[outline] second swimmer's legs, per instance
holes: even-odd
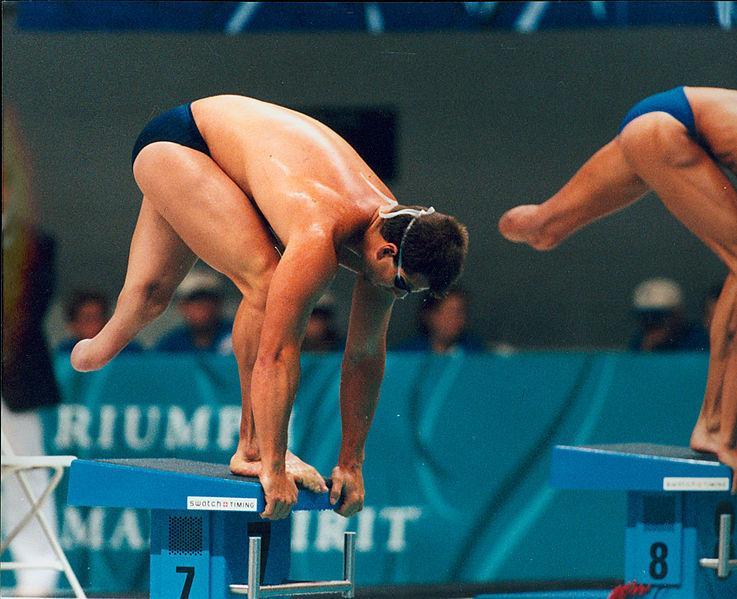
[[[737,301],[737,191],[711,157],[692,139],[683,125],[669,114],[654,112],[639,117],[628,124],[617,138],[594,155],[558,193],[539,206],[520,206],[509,211],[500,219],[499,228],[503,235],[513,241],[525,242],[538,249],[550,249],[576,230],[600,217],[625,207],[649,189],[654,190],[669,211],[708,246],[725,263],[730,273],[719,301],[720,326],[712,326],[711,345],[712,355],[703,407],[692,438],[694,448],[717,452],[720,460],[734,468],[737,483]]]
[[[724,284],[716,305],[710,329],[711,346],[707,386],[701,411],[691,438],[691,447],[697,450],[716,453],[734,446],[737,442],[734,437],[737,432],[737,409],[729,404],[737,402],[737,276],[729,274]],[[723,411],[726,416],[722,422]]]
[[[527,243],[538,250],[552,249],[575,231],[600,218],[624,208],[642,196],[648,189],[647,185],[640,179],[626,160],[619,142],[615,139],[595,153],[556,194],[541,205],[521,205],[506,212],[499,221],[500,232],[511,241]]]
[[[638,118],[624,129],[620,138],[626,157],[638,174],[659,196],[668,210],[715,253],[730,270],[715,311],[719,319],[712,322],[710,344],[710,365],[702,410],[692,437],[693,444],[716,452],[720,460],[734,469],[737,482],[737,191],[714,161],[687,133],[684,127],[674,119],[661,113],[651,113]]]

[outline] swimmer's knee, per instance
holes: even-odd
[[[256,309],[265,308],[267,294],[275,271],[278,264],[278,259],[274,256],[263,255],[263,256],[252,257],[242,272],[230,274],[228,275],[234,283],[250,306]]]
[[[161,141],[152,143],[141,149],[133,164],[133,176],[140,188],[147,187],[150,182],[160,180],[163,174],[168,174],[174,172],[181,172],[181,169],[187,169],[188,177],[204,176],[201,172],[200,165],[193,162],[192,155],[195,151],[172,142]],[[194,183],[190,179],[189,186]]]
[[[641,116],[630,122],[620,133],[617,139],[628,161],[634,165],[646,160],[650,162],[657,162],[671,167],[682,168],[692,166],[702,159],[704,155],[697,143],[691,138],[684,125],[668,114],[661,112],[652,112]]]
[[[165,146],[162,148],[160,143],[153,143],[144,147],[137,156],[133,164],[133,171],[134,179],[138,182],[146,179],[153,170],[161,168],[161,163],[166,152]]]

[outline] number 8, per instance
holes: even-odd
[[[666,560],[668,553],[667,545],[661,542],[651,544],[650,555],[652,559],[649,569],[650,574],[653,579],[660,580],[666,577],[668,573],[668,568]]]

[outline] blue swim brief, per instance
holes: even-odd
[[[132,154],[132,163],[135,162],[136,157],[145,146],[158,141],[170,141],[194,149],[210,156],[210,151],[197,126],[192,115],[191,104],[183,104],[164,113],[152,119],[144,128],[135,142]]]
[[[663,112],[668,113],[684,125],[692,138],[699,141],[699,136],[696,130],[693,112],[683,87],[678,87],[671,90],[653,95],[641,101],[631,108],[620,125],[619,132],[623,130],[625,126],[638,117],[651,112]]]

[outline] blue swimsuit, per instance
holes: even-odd
[[[694,116],[689,102],[683,87],[678,87],[671,90],[653,95],[641,101],[634,106],[630,110],[624,118],[620,126],[619,133],[623,130],[625,126],[638,117],[651,112],[664,112],[672,116],[684,125],[693,139],[701,144],[695,125]]]
[[[132,163],[135,162],[136,157],[145,146],[158,141],[170,141],[194,149],[210,156],[210,151],[195,122],[191,109],[191,104],[183,104],[164,113],[152,119],[144,128],[135,142],[132,154]]]

